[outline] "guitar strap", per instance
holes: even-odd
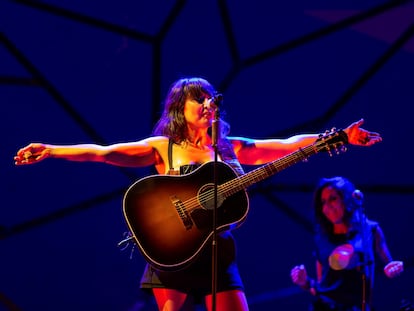
[[[234,152],[233,146],[230,141],[226,138],[227,139],[220,139],[218,146],[218,150],[219,154],[224,162],[231,166],[234,170],[239,176],[244,174],[244,171]],[[169,139],[168,152],[169,168],[168,175],[176,175],[179,173],[174,170],[172,156],[172,149],[174,143],[172,139]]]
[[[180,174],[178,172],[174,170],[172,156],[173,143],[174,143],[172,139],[171,138],[169,139],[168,152],[169,166],[168,175],[176,175]]]

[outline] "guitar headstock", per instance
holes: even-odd
[[[315,147],[319,152],[324,151],[328,152],[331,157],[333,153],[338,154],[347,150],[346,145],[348,142],[348,138],[346,133],[342,130],[337,130],[336,128],[332,128],[329,132],[327,129],[324,134],[320,134],[318,138],[315,143]]]

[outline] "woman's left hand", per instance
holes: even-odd
[[[384,268],[384,273],[385,273],[387,277],[392,278],[401,274],[403,271],[404,270],[403,263],[402,261],[390,261]]]
[[[382,141],[382,138],[379,133],[375,132],[371,132],[359,127],[364,123],[364,119],[360,119],[360,120],[353,123],[343,130],[348,135],[348,140],[349,144],[363,146],[370,146],[377,143]]]

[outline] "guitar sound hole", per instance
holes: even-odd
[[[202,186],[198,192],[197,196],[199,204],[203,209],[208,210],[213,210],[215,206],[214,197],[215,199],[214,188],[214,184],[205,184],[207,185]],[[223,194],[222,196],[218,190],[217,199],[217,207],[220,207],[223,203],[224,199]]]

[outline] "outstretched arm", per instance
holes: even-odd
[[[233,144],[235,152],[242,164],[253,165],[260,165],[275,160],[300,149],[313,143],[319,138],[319,134],[301,134],[299,135],[295,135],[285,139],[265,139],[261,140],[257,139],[251,139],[240,137],[229,137]],[[361,119],[358,121],[354,122],[344,129],[348,139],[348,144],[367,147],[382,141],[382,139],[379,133],[366,130],[360,127],[365,121]]]
[[[56,158],[65,159],[71,161],[83,161],[102,162],[114,165],[123,166],[135,166],[137,167],[155,164],[157,156],[157,154],[151,143],[151,139],[136,142],[116,144],[105,146],[94,144],[60,145],[56,145],[40,143],[32,143],[20,149],[14,158],[16,165],[23,165],[36,163],[47,158]]]

